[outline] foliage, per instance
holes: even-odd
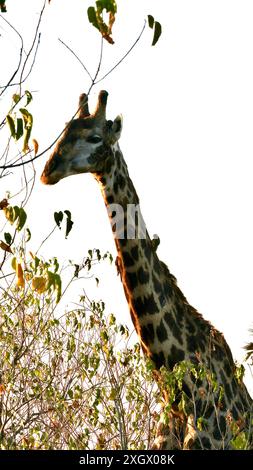
[[[1,426],[0,443],[2,449],[138,449],[148,448],[154,432],[154,418],[152,418],[156,404],[156,396],[151,372],[147,370],[138,344],[130,344],[128,327],[117,323],[114,314],[105,315],[105,306],[103,302],[90,301],[87,296],[82,296],[76,309],[56,315],[53,292],[35,285],[40,262],[35,259],[26,273],[25,289],[14,284],[1,295],[0,320],[1,370],[0,387],[0,422]]]
[[[224,387],[219,384],[214,373],[210,371],[206,365],[201,362],[197,364],[187,361],[181,361],[175,365],[172,371],[167,370],[164,366],[160,370],[160,375],[158,381],[160,390],[166,393],[167,399],[162,416],[162,421],[165,427],[169,427],[172,417],[170,413],[175,409],[184,416],[187,422],[189,417],[192,416],[192,438],[195,433],[194,425],[199,432],[203,431],[212,436],[212,432],[215,425],[219,428],[220,424],[221,413],[226,416],[226,428],[224,431],[224,442],[226,434],[230,437],[227,445],[236,450],[247,450],[252,448],[252,432],[250,424],[253,420],[253,410],[249,409],[245,409],[243,413],[243,418],[239,418],[237,422],[231,415],[231,410],[225,408],[226,404],[224,397],[225,392]],[[187,448],[187,435],[183,429],[179,421],[173,431],[174,440],[177,444],[179,448]],[[238,366],[235,372],[235,377],[241,384],[243,366]],[[247,432],[241,429],[244,420],[247,424]],[[214,419],[209,419],[212,409],[214,412]],[[202,444],[199,447],[203,449]],[[184,447],[186,439],[186,447]]]
[[[21,207],[9,205],[8,200],[2,200],[2,214],[10,225],[9,232],[5,232],[5,241],[11,249],[3,250],[2,273],[4,266],[11,266],[12,272],[2,280],[0,303],[0,345],[1,349],[0,368],[0,449],[147,449],[154,437],[158,393],[152,377],[152,371],[148,370],[140,350],[140,346],[132,341],[127,327],[118,323],[112,313],[106,315],[105,304],[101,301],[91,301],[87,295],[82,295],[76,308],[63,312],[60,301],[66,288],[62,289],[62,271],[56,258],[46,260],[28,250],[26,245],[27,223],[26,211],[21,234],[17,230]],[[108,259],[112,263],[112,255],[91,249],[81,264],[71,263],[69,267],[72,274],[66,284],[70,285],[84,270],[91,275],[94,264]],[[64,211],[66,217],[70,216],[69,211]]]
[[[153,16],[152,15],[148,15],[148,23],[150,28],[154,30],[154,33],[152,42],[152,46],[156,45],[162,33],[162,28],[161,24],[157,21],[155,21]]]
[[[87,11],[89,21],[94,27],[98,29],[101,34],[103,38],[111,44],[115,44],[112,37],[112,28],[115,21],[115,15],[117,11],[117,4],[115,0],[96,0],[96,7],[90,6]],[[109,14],[108,24],[106,24],[103,18],[103,9]]]
[[[115,16],[117,12],[117,4],[115,0],[96,0],[96,7],[92,6],[88,7],[87,12],[89,22],[97,29],[105,40],[111,44],[114,44],[114,41],[112,37],[112,28],[115,21]],[[153,46],[157,43],[162,33],[162,28],[161,24],[157,21],[155,21],[153,15],[148,15],[148,23],[150,28],[154,30],[152,45]],[[109,12],[108,24],[104,21],[103,14],[104,9],[108,14]]]
[[[69,210],[65,210],[64,213],[62,211],[56,212],[54,214],[54,219],[60,230],[61,228],[61,223],[63,220],[64,214],[66,215],[66,223],[65,238],[67,238],[73,226],[73,222],[74,223],[71,218],[71,213]]]
[[[16,105],[20,102],[23,97],[26,97],[26,102],[25,106],[28,106],[32,99],[32,95],[27,89],[22,97],[18,94],[13,94],[13,105],[10,112],[6,117],[7,122],[10,130],[11,135],[17,142],[24,135],[23,146],[23,152],[29,151],[29,147],[28,145],[31,135],[32,128],[33,124],[33,117],[31,113],[25,108],[19,108],[19,112],[22,117],[17,117],[20,115],[15,112]]]

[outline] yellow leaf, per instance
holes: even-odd
[[[17,257],[13,257],[11,263],[12,268],[15,272],[16,270],[17,265],[16,258]]]
[[[47,280],[43,277],[34,277],[33,281],[32,282],[32,289],[39,293],[40,294],[44,292],[45,292],[46,288]]]
[[[20,263],[19,262],[16,266],[16,285],[19,287],[23,288],[25,287],[25,283],[23,269]]]

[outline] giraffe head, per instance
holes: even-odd
[[[63,178],[72,175],[82,173],[102,173],[104,168],[107,166],[107,162],[113,158],[112,146],[117,142],[120,136],[122,125],[122,119],[119,115],[114,121],[106,121],[106,106],[108,94],[106,91],[100,91],[97,106],[95,112],[91,115],[88,108],[88,98],[86,94],[82,94],[79,99],[79,111],[77,119],[72,120],[67,126],[62,136],[57,143],[55,148],[46,164],[41,177],[41,181],[45,184],[54,184]]]

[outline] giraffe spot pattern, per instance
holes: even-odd
[[[117,181],[115,182],[114,182],[113,186],[113,190],[116,195],[118,192],[118,185]]]
[[[148,263],[150,263],[152,254],[152,252],[150,240],[146,240],[142,239],[141,241],[141,245],[143,250],[144,257],[147,259]]]
[[[233,397],[233,395],[231,389],[231,388],[228,382],[227,381],[224,385],[224,389],[225,395],[229,403],[230,403]]]
[[[135,266],[133,265],[135,264],[133,259],[127,251],[123,251],[122,255],[123,257],[123,261],[125,265],[126,268],[131,267]]]
[[[143,340],[145,344],[149,344],[154,342],[155,335],[154,328],[152,323],[150,323],[141,327],[141,335]]]
[[[206,408],[204,416],[207,420],[211,418],[215,411],[213,404],[209,403],[209,404]]]
[[[203,448],[209,450],[212,448],[211,442],[209,438],[205,436],[201,438],[201,440]]]
[[[142,268],[142,265],[138,270],[137,272],[138,280],[141,283],[139,284],[144,284],[148,283],[149,279],[149,273]]]
[[[162,288],[162,286],[159,280],[153,272],[152,279],[154,290],[158,295],[161,294]]]
[[[171,298],[173,294],[172,286],[171,286],[169,282],[165,282],[163,285],[164,292],[166,297],[169,298]]]
[[[138,285],[138,281],[137,276],[135,272],[131,272],[127,271],[126,277],[126,281],[127,285],[128,286],[130,290],[134,290],[137,286]]]
[[[136,261],[138,261],[139,257],[139,250],[137,245],[131,249],[131,254],[132,258]]]
[[[168,363],[170,370],[172,370],[176,363],[183,361],[185,358],[185,354],[183,350],[178,348],[174,345],[172,345],[170,353],[168,357]]]
[[[124,190],[126,183],[125,179],[120,173],[117,177],[117,181],[116,179],[118,185],[121,190]]]
[[[156,274],[160,275],[160,264],[157,257],[155,257],[153,261],[153,268],[156,273]]]
[[[239,418],[239,414],[235,406],[233,406],[231,412],[234,419],[235,420],[237,421]]]
[[[182,332],[179,327],[177,323],[174,318],[173,314],[168,312],[166,312],[164,316],[165,321],[172,332],[174,338],[175,337],[179,343],[182,343]],[[196,351],[191,351],[194,352]]]
[[[147,314],[151,314],[151,315],[155,314],[159,312],[157,305],[152,295],[147,296],[143,298],[142,297],[138,297],[133,300],[134,307],[136,311],[138,316],[140,317]]]
[[[168,336],[167,331],[164,324],[163,319],[161,319],[160,324],[157,326],[156,331],[157,336],[160,343],[162,343],[168,339]]]
[[[225,359],[223,362],[223,368],[228,378],[230,378],[232,373],[231,367],[228,361]]]
[[[198,346],[196,336],[191,335],[187,335],[187,348],[189,351],[190,352],[197,352],[198,350]]]
[[[190,321],[190,319],[186,317],[185,320],[185,327],[187,332],[191,335],[195,334],[196,330],[196,329],[192,321]]]
[[[165,366],[165,357],[163,352],[162,351],[158,353],[153,353],[151,354],[151,358],[155,365],[158,371],[164,364]]]

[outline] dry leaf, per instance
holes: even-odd
[[[34,151],[35,155],[37,155],[39,147],[38,141],[36,139],[32,139],[33,147],[34,147]]]
[[[0,209],[2,210],[6,208],[9,204],[7,200],[8,199],[2,199],[4,200],[0,201]]]
[[[11,253],[12,253],[12,251],[9,245],[2,241],[0,241],[0,248],[5,251]]]

